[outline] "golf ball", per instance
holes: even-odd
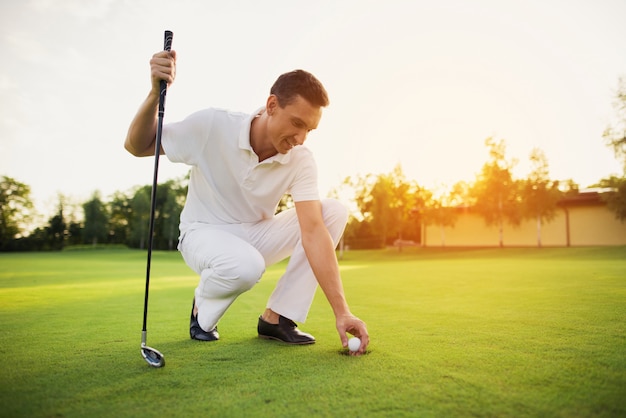
[[[359,349],[361,344],[361,340],[360,339],[356,337],[353,337],[349,339],[348,343],[348,347],[351,352],[355,352]]]

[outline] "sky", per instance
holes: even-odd
[[[217,107],[251,113],[264,104],[276,76],[299,67],[315,74],[327,88],[331,101],[317,130],[310,134],[306,144],[314,151],[319,168],[322,197],[348,177],[391,172],[400,163],[407,178],[432,189],[442,189],[461,180],[473,181],[488,157],[485,139],[491,137],[507,142],[507,157],[518,160],[514,173],[521,178],[528,174],[531,149],[542,148],[548,160],[552,179],[572,179],[584,188],[611,174],[621,174],[621,167],[601,135],[616,113],[612,105],[620,76],[626,76],[626,3],[622,0],[457,0],[423,1],[317,0],[230,1],[94,0],[0,0],[0,41],[3,63],[0,67],[0,173],[30,186],[32,199],[39,210],[55,210],[59,194],[83,203],[97,190],[105,199],[114,192],[152,183],[154,158],[135,158],[122,148],[128,125],[150,88],[149,58],[163,47],[163,31],[174,31],[173,47],[178,53],[177,77],[167,94],[165,123],[179,120],[202,108]],[[159,171],[160,182],[185,175],[189,168],[162,158]]]

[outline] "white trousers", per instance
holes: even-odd
[[[298,322],[305,322],[317,288],[317,281],[307,259],[302,245],[300,229],[295,209],[291,209],[278,214],[270,219],[251,224],[205,225],[192,228],[180,238],[179,249],[185,261],[200,277],[195,293],[199,325],[206,331],[211,330],[238,296],[253,287],[260,279],[267,267],[291,256],[285,271],[268,301],[267,307],[277,313]],[[337,245],[347,222],[347,210],[339,201],[325,198],[322,202],[322,211],[323,219],[333,241]]]

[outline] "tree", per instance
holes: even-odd
[[[163,236],[167,242],[167,248],[170,250],[174,250],[179,234],[180,215],[182,211],[186,194],[186,187],[183,186],[180,181],[170,180],[165,183],[163,188],[166,192],[166,194],[162,209],[160,212],[162,215],[162,231]]]
[[[618,88],[613,105],[616,112],[616,120],[605,129],[603,136],[607,145],[613,148],[616,158],[622,162],[624,173],[626,176],[626,77],[620,77],[618,84]]]
[[[5,250],[11,247],[13,240],[22,237],[33,216],[33,205],[30,199],[30,187],[25,184],[7,176],[3,176],[0,182],[0,250]]]
[[[374,181],[374,175],[370,174],[363,176],[349,177],[345,178],[342,184],[342,188],[351,188],[354,192],[353,200],[357,209],[350,216],[344,235],[345,239],[352,248],[381,248],[380,240],[372,227],[372,219],[373,215],[366,210],[366,203],[369,193]]]
[[[82,221],[83,223],[84,209],[81,205],[85,202],[77,202],[65,195],[59,193],[59,207],[62,208],[62,217],[64,224],[64,236],[63,245],[79,245],[83,243],[83,236],[82,232],[83,228]]]
[[[409,183],[411,188],[407,191],[408,197],[405,204],[409,212],[403,211],[404,221],[404,229],[406,238],[413,241],[418,242],[423,245],[422,232],[427,224],[433,223],[435,219],[433,216],[434,212],[434,208],[437,204],[431,191],[419,186],[415,183]],[[413,236],[406,234],[406,230],[413,232]],[[403,236],[398,237],[401,240]],[[409,218],[405,219],[408,214]],[[400,242],[400,249],[402,244]]]
[[[432,199],[432,193],[421,187],[414,181],[407,180],[399,163],[390,174],[391,196],[391,203],[392,219],[391,232],[397,239],[399,243],[399,249],[401,250],[403,241],[411,241],[420,242],[421,230],[422,227],[421,222],[416,222],[415,213],[415,208],[426,207]]]
[[[382,247],[388,244],[391,239],[409,239],[413,237],[418,238],[419,234],[411,228],[413,224],[411,213],[415,207],[417,196],[415,192],[420,188],[414,183],[408,182],[403,174],[401,166],[397,165],[391,173],[359,177],[355,179],[347,178],[343,183],[350,185],[355,191],[355,202],[360,213],[358,222],[368,224],[366,228],[364,224],[359,226],[358,231],[369,231],[378,242],[375,247]]]
[[[148,235],[150,212],[151,195],[150,186],[145,186],[138,189],[131,200],[130,239],[132,243],[141,249],[145,248]]]
[[[95,192],[90,200],[83,204],[84,216],[83,241],[86,243],[91,243],[95,246],[99,242],[106,242],[108,230],[108,214],[105,206],[101,200],[98,192]]]
[[[50,249],[55,250],[61,250],[64,246],[64,242],[68,232],[64,218],[63,208],[64,207],[62,198],[59,203],[58,210],[57,214],[50,218],[48,226],[45,229],[48,244]]]
[[[537,224],[537,246],[542,247],[541,236],[541,231],[542,223],[551,221],[555,217],[556,213],[557,203],[562,194],[559,189],[559,182],[550,180],[549,177],[549,167],[547,159],[544,153],[540,149],[536,148],[531,151],[530,159],[533,168],[528,178],[522,182],[522,188],[524,216],[530,219],[535,219]]]
[[[504,246],[504,226],[505,220],[516,227],[521,221],[521,210],[519,184],[512,177],[511,170],[516,161],[507,161],[505,157],[506,145],[504,140],[496,141],[492,138],[487,138],[485,143],[489,150],[490,160],[483,167],[471,192],[472,197],[475,201],[475,208],[485,221],[486,225],[498,225],[500,247]]]
[[[606,179],[602,179],[598,184],[599,187],[611,189],[611,191],[601,194],[602,198],[607,202],[607,208],[614,212],[616,218],[623,222],[626,220],[626,177],[619,178],[615,176],[612,176]]]
[[[440,227],[441,241],[442,246],[445,246],[445,228],[454,226],[458,218],[458,212],[457,207],[465,203],[467,194],[470,186],[465,182],[458,182],[448,190],[440,194],[439,197],[432,199],[430,205],[427,207],[425,217],[428,224],[436,225]]]
[[[385,233],[383,237],[383,243],[387,243],[387,237],[395,237],[399,243],[399,249],[401,250],[403,240],[408,239],[408,235],[411,230],[411,211],[415,204],[414,185],[407,181],[399,163],[390,174],[380,175],[372,193],[375,199],[376,195],[384,197],[388,204],[387,209],[379,207],[380,212],[385,220],[383,227]]]
[[[363,208],[365,213],[369,213],[371,222],[380,240],[380,246],[383,247],[387,244],[387,239],[390,233],[390,226],[393,221],[392,210],[393,210],[392,195],[392,180],[390,175],[381,174],[377,178],[370,191],[368,196],[363,200]]]
[[[116,244],[127,244],[130,236],[130,221],[132,214],[131,203],[132,199],[129,194],[118,191],[114,193],[108,205],[109,219],[109,237],[108,242]]]
[[[82,232],[83,228],[80,222],[71,219],[68,224],[67,227],[68,236],[68,240],[67,245],[78,245],[82,243]]]
[[[621,160],[623,168],[623,176],[620,178],[612,176],[599,182],[602,187],[611,188],[612,191],[602,194],[603,198],[607,203],[607,207],[615,213],[616,218],[623,222],[626,218],[626,77],[620,77],[614,105],[617,114],[616,121],[605,130],[603,136],[607,144],[613,148],[616,158]]]

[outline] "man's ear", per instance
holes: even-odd
[[[276,96],[272,94],[268,98],[266,104],[266,110],[269,116],[271,116],[279,105],[277,96]]]

